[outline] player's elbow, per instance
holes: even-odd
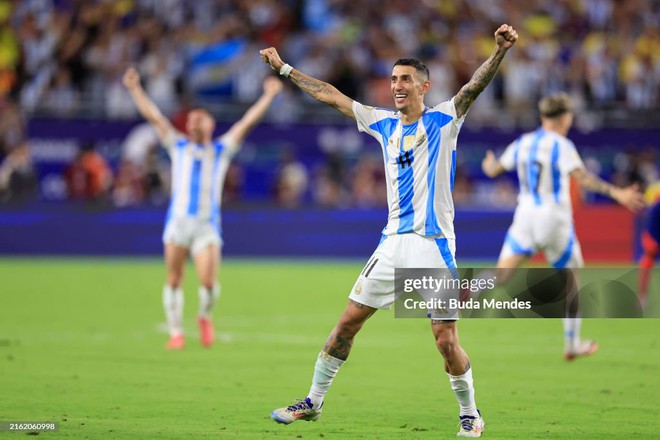
[[[585,189],[589,189],[589,177],[588,173],[584,170],[582,169],[579,169],[569,174],[581,188]]]
[[[316,100],[324,104],[329,105],[334,107],[338,107],[336,101],[332,95],[328,93],[323,92],[319,92],[313,96]]]

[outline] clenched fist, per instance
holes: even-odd
[[[502,48],[506,50],[510,48],[514,45],[518,38],[518,34],[512,26],[505,24],[503,24],[496,30],[494,34],[497,45]]]
[[[270,48],[264,49],[260,51],[261,59],[263,62],[269,64],[272,69],[279,72],[280,68],[285,64],[280,57],[275,48],[271,47]]]
[[[123,76],[123,82],[124,86],[130,90],[136,87],[140,86],[140,76],[136,69],[130,66],[126,71]]]

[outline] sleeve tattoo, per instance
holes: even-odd
[[[293,83],[296,84],[299,88],[312,97],[323,102],[328,102],[327,97],[333,95],[336,91],[335,87],[329,84],[306,75],[295,69],[294,69],[289,76]],[[327,95],[326,99],[324,99],[324,95]]]
[[[578,168],[571,174],[578,182],[582,187],[590,191],[602,194],[607,196],[612,197],[612,185],[604,181],[594,174],[583,168]]]
[[[481,65],[473,75],[470,81],[462,87],[456,96],[454,101],[458,117],[465,115],[474,101],[487,86],[494,77],[507,51],[498,49]]]

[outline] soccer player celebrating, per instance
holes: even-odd
[[[569,96],[563,92],[543,98],[539,103],[541,126],[537,130],[522,135],[507,147],[498,160],[492,151],[488,151],[482,163],[482,169],[487,176],[494,178],[508,171],[517,170],[520,190],[513,222],[508,231],[498,261],[498,283],[505,283],[514,270],[539,251],[543,252],[548,262],[555,268],[579,268],[584,266],[579,243],[574,231],[569,185],[569,177],[573,178],[582,188],[608,196],[632,211],[639,210],[643,205],[643,198],[635,185],[625,188],[616,187],[602,180],[585,168],[573,142],[566,138],[573,121],[572,103]],[[568,360],[594,353],[598,347],[595,341],[581,341],[580,336],[581,319],[577,315],[577,310],[569,310],[564,322],[565,347],[564,356]]]
[[[431,107],[425,106],[424,97],[431,86],[427,66],[415,59],[399,59],[394,65],[391,76],[391,91],[397,111],[366,106],[343,95],[334,86],[310,77],[286,64],[273,47],[260,51],[262,60],[318,101],[331,105],[345,115],[357,121],[358,129],[371,135],[380,143],[385,164],[389,214],[381,241],[350,293],[348,304],[317,358],[311,388],[307,397],[293,405],[273,410],[271,416],[276,422],[288,424],[298,420],[314,421],[320,418],[324,397],[336,374],[349,355],[354,338],[364,324],[377,310],[390,308],[395,298],[395,268],[442,268],[455,269],[455,237],[453,227],[454,212],[452,195],[457,137],[469,108],[495,75],[505,55],[518,39],[516,31],[505,23],[494,32],[496,45],[492,54],[452,99]],[[461,427],[458,436],[479,437],[485,426],[475,403],[472,371],[468,357],[459,344],[456,321],[433,319],[431,325],[437,346],[444,359],[444,366],[459,403]]]
[[[262,97],[223,135],[214,139],[215,120],[207,110],[198,107],[188,112],[186,124],[187,135],[178,132],[147,95],[141,86],[139,73],[132,67],[124,73],[123,81],[142,116],[153,125],[172,162],[172,193],[163,236],[167,277],[163,292],[163,303],[170,336],[167,349],[182,349],[184,345],[182,322],[184,299],[182,285],[185,263],[189,253],[194,261],[199,279],[199,307],[198,320],[201,342],[205,346],[212,346],[215,337],[210,311],[220,295],[220,284],[216,281],[220,260],[220,250],[222,243],[220,232],[220,206],[223,184],[229,163],[248,134],[263,117],[276,96],[282,89],[282,81],[271,76],[264,81]]]

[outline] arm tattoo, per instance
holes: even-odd
[[[583,168],[578,168],[580,169],[575,170],[572,174],[581,186],[587,190],[605,195],[612,198],[612,192],[613,186],[599,178],[599,177]]]
[[[333,95],[336,91],[336,90],[333,86],[329,84],[306,75],[295,69],[289,74],[289,77],[293,83],[297,85],[300,89],[315,99],[325,103],[329,103],[329,96]]]
[[[506,53],[506,50],[498,49],[481,65],[473,75],[470,81],[465,85],[461,89],[455,97],[455,105],[458,117],[461,117],[466,114],[469,108],[475,100],[491,81],[495,75]]]

